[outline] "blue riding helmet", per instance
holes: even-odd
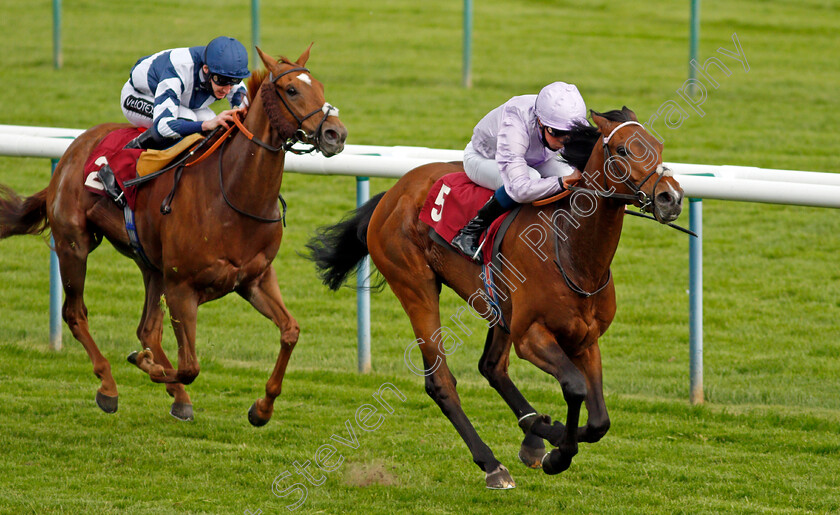
[[[248,55],[244,46],[237,40],[233,38],[220,36],[214,39],[205,47],[204,56],[204,63],[208,66],[210,73],[222,76],[243,79],[251,75],[248,66]]]

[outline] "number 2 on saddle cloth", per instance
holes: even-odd
[[[91,153],[86,161],[84,166],[85,188],[92,193],[107,196],[105,189],[97,176],[97,172],[106,164],[112,169],[118,184],[124,195],[128,207],[133,211],[136,198],[136,188],[124,186],[124,182],[136,177],[136,163],[143,149],[123,149],[125,145],[140,134],[142,130],[134,127],[115,130],[109,133]]]

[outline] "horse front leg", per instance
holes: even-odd
[[[158,383],[179,383],[187,385],[193,382],[200,372],[195,346],[196,325],[198,301],[196,291],[186,284],[178,284],[165,287],[165,294],[166,304],[169,309],[170,318],[178,346],[178,368],[174,370],[168,360],[164,363],[155,363],[154,354],[150,349],[137,353],[133,353],[128,357],[129,361],[148,374],[151,380]]]
[[[582,442],[593,443],[598,441],[606,434],[610,427],[610,422],[603,395],[601,357],[599,345],[595,343],[573,359],[578,369],[582,371],[586,380],[587,390],[585,402],[588,414],[586,426],[578,428],[578,440]]]
[[[163,278],[157,271],[142,269],[145,288],[145,300],[143,312],[137,331],[137,335],[143,349],[139,352],[133,352],[129,357],[129,361],[135,364],[139,361],[143,363],[147,369],[151,369],[154,364],[158,363],[164,369],[173,369],[172,365],[162,348],[162,328],[164,313],[161,303],[163,302]],[[193,421],[193,410],[190,398],[182,383],[165,383],[167,392],[174,400],[169,414],[180,420],[187,421]]]
[[[257,400],[248,411],[248,419],[251,424],[257,427],[265,425],[270,419],[273,413],[275,399],[280,395],[282,388],[282,383],[289,360],[299,337],[300,327],[285,305],[277,282],[276,273],[273,267],[269,267],[259,280],[245,288],[236,291],[247,300],[262,314],[274,322],[281,331],[281,347],[273,370],[265,387],[266,397]]]
[[[523,336],[516,349],[519,356],[531,362],[541,369],[555,377],[560,383],[567,406],[566,426],[558,423],[550,426],[538,417],[532,417],[533,422],[528,425],[528,430],[546,439],[557,447],[542,458],[542,469],[548,474],[557,474],[569,468],[572,458],[578,453],[578,430],[581,406],[587,395],[587,386],[585,377],[561,348],[554,337],[542,324],[532,323]]]
[[[510,348],[512,341],[509,335],[495,325],[489,329],[485,343],[485,347],[478,366],[480,372],[488,381],[513,411],[525,435],[518,454],[519,459],[527,466],[531,468],[541,468],[541,461],[546,453],[543,438],[535,434],[526,427],[530,418],[538,414],[517,388],[510,378],[508,373]]]

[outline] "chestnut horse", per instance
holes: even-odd
[[[275,60],[257,49],[267,70],[254,73],[248,83],[250,109],[242,124],[254,137],[252,141],[238,130],[208,159],[186,169],[170,214],[164,216],[158,208],[172,187],[171,180],[156,179],[138,189],[136,204],[136,225],[139,238],[152,267],[148,266],[132,251],[122,212],[111,199],[91,193],[84,188],[83,166],[91,152],[107,134],[127,124],[104,124],[92,128],[76,138],[61,158],[48,187],[28,198],[21,198],[4,185],[0,191],[0,238],[21,234],[37,234],[49,227],[54,238],[65,295],[62,314],[74,337],[82,343],[92,362],[94,373],[102,381],[95,398],[100,408],[111,414],[118,409],[118,393],[109,362],[99,351],[89,331],[88,314],[83,298],[87,257],[105,237],[140,267],[145,285],[145,305],[137,332],[143,351],[129,356],[129,360],[149,375],[153,382],[163,383],[174,400],[170,413],[181,420],[192,420],[193,408],[184,386],[193,382],[200,371],[195,349],[197,306],[236,291],[281,330],[281,348],[263,398],[257,400],[248,412],[251,424],[264,425],[271,417],[275,398],[279,395],[286,366],[299,335],[299,326],[284,304],[272,263],[281,243],[282,231],[278,202],[285,156],[284,145],[294,140],[309,144],[329,157],[342,151],[347,133],[335,110],[325,102],[323,85],[312,77],[305,66],[310,50],[306,50],[295,63],[285,58]],[[178,347],[178,366],[175,370],[161,347],[163,317],[162,300],[168,308]]]
[[[610,265],[620,239],[625,207],[631,203],[651,213],[662,224],[676,219],[681,211],[682,189],[661,162],[662,145],[639,124],[634,113],[626,109],[591,115],[596,127],[582,124],[573,129],[562,155],[577,170],[583,170],[582,187],[573,187],[574,194],[542,206],[523,206],[500,247],[503,266],[496,269],[495,284],[501,312],[482,298],[481,268],[430,238],[428,226],[417,218],[431,187],[442,175],[463,170],[461,163],[434,163],[411,170],[386,192],[375,197],[340,224],[322,229],[307,245],[326,285],[336,290],[368,252],[408,315],[417,341],[406,349],[406,365],[425,378],[425,388],[467,444],[475,463],[484,471],[487,488],[514,488],[510,474],[476,432],[461,407],[455,380],[446,363],[446,355],[452,353],[461,337],[441,324],[438,301],[442,283],[451,288],[477,311],[493,317],[478,368],[513,411],[525,435],[518,457],[527,465],[553,475],[568,468],[580,442],[596,442],[607,433],[609,422],[602,391],[601,359],[598,341],[613,320],[616,304]],[[565,425],[539,414],[515,387],[508,374],[510,344],[519,356],[558,379],[568,408]],[[423,356],[424,371],[410,360],[416,344]],[[585,425],[578,424],[583,401],[589,414]],[[461,309],[452,319],[469,336],[469,329],[460,322]],[[508,323],[509,333],[497,324],[501,313]],[[557,448],[546,454],[543,438]]]

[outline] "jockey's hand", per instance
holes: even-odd
[[[203,121],[201,127],[202,131],[209,131],[220,126],[227,128],[233,123],[233,119],[234,113],[238,110],[227,110],[220,113],[211,119]]]
[[[570,187],[578,186],[582,186],[583,181],[583,177],[579,170],[575,169],[572,174],[563,177],[559,177],[559,181],[564,189],[568,189]]]

